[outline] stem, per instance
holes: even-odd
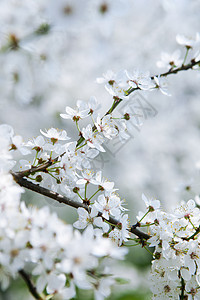
[[[32,180],[36,180],[37,179],[29,176],[28,178]]]
[[[81,136],[77,142],[77,146],[76,144],[77,147],[85,140],[84,137]]]
[[[87,145],[87,142],[84,143],[84,144],[76,148],[76,151],[83,147]]]
[[[59,181],[60,183],[60,179],[56,178],[53,174],[49,172],[48,174],[53,178],[56,180],[57,183]]]
[[[79,197],[83,202],[84,200],[78,192],[76,192]]]
[[[141,220],[137,222],[140,223],[141,223],[141,222],[147,215],[150,211],[148,209],[147,213],[143,214],[145,215],[140,219]]]
[[[110,109],[106,112],[105,116],[112,113],[116,108],[123,100],[124,99],[119,98],[118,101],[114,101]]]
[[[92,120],[94,125],[95,125],[95,121],[93,117],[93,115],[91,115]]]
[[[192,222],[189,216],[189,221],[192,226],[194,230],[198,230],[197,229]]]
[[[153,256],[153,254],[146,246],[142,247],[148,252],[152,255],[150,256]]]
[[[109,115],[113,110],[114,106],[116,102],[115,100],[114,100],[112,105],[108,112]]]
[[[183,63],[181,64],[184,65],[185,64],[188,54],[188,53],[190,49],[191,48],[186,47],[186,52]]]
[[[78,130],[78,132],[80,132],[80,128],[79,127],[77,119],[76,121],[76,126]]]
[[[194,233],[194,234],[187,238],[184,239],[187,240],[187,241],[194,238],[200,231],[200,224],[199,226]]]
[[[104,218],[104,222],[105,222],[110,225],[112,226],[116,226],[120,223],[114,224],[110,221],[110,218],[109,219],[109,220],[108,220]],[[109,232],[113,231],[112,230],[111,228]]]
[[[137,244],[131,245],[124,244],[126,245],[123,246],[130,247],[139,246],[140,244],[138,242]]]
[[[152,223],[148,224],[140,225],[140,227],[147,227],[153,225],[155,225],[155,223]]]
[[[48,168],[47,171],[54,172],[55,172],[60,168],[62,167],[54,167],[52,168]]]
[[[39,300],[43,300],[44,298],[40,296],[36,289],[36,288],[31,280],[29,275],[23,270],[20,270],[19,273],[27,285],[30,292],[34,298]]]
[[[87,190],[88,182],[86,182],[85,187],[85,201],[87,197]]]
[[[35,165],[38,155],[38,151],[37,150],[36,155],[33,163],[33,167]]]
[[[102,189],[98,189],[88,200],[89,201]]]

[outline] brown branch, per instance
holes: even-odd
[[[135,225],[134,225],[132,226],[131,226],[129,231],[137,236],[142,240],[140,241],[144,240],[148,240],[150,237],[151,236],[139,230],[135,227]],[[120,223],[121,222],[117,220],[111,217],[110,216],[109,221],[110,223],[114,225],[119,225]]]
[[[75,201],[58,193],[45,188],[40,186],[39,184],[35,184],[20,176],[16,173],[12,172],[11,173],[15,181],[21,186],[40,194],[46,196],[59,202],[59,203],[63,203],[72,207],[76,208],[82,207],[88,211],[90,213],[90,209],[86,204]],[[141,241],[145,239],[146,240],[151,237],[148,234],[144,233],[133,226],[131,226],[130,231],[132,233],[139,237]],[[120,221],[110,217],[109,222],[115,226],[120,224]],[[102,216],[102,212],[97,215]]]
[[[141,241],[146,240],[148,240],[151,236],[141,231],[136,228],[134,227],[136,226],[131,226],[130,231],[132,233],[139,237],[141,240]]]
[[[179,277],[181,277],[181,285],[180,289],[181,291],[181,295],[179,295],[179,299],[182,300],[186,299],[185,298],[185,294],[184,296],[185,290],[185,282],[183,278],[182,279],[181,275],[179,270]]]
[[[191,62],[190,63],[186,65],[182,65],[182,66],[177,68],[171,69],[168,71],[159,75],[155,75],[150,77],[152,81],[154,78],[155,77],[167,77],[169,75],[176,74],[181,71],[185,71],[191,69],[196,65],[199,65],[200,64],[200,60],[199,60],[196,62],[195,60],[191,60]],[[129,95],[136,90],[140,90],[140,89],[138,86],[137,88],[133,88],[128,91],[127,90],[127,95]]]
[[[156,76],[150,78],[153,79],[155,77],[159,77],[157,76],[164,77],[165,77],[172,74],[175,74],[181,71],[185,71],[189,69],[191,69],[196,65],[200,64],[200,60],[196,61],[193,59],[194,60],[190,60],[192,61],[186,65],[182,65],[181,67],[175,68],[159,75],[154,75]]]
[[[88,209],[87,205],[80,203],[69,198],[58,193],[45,188],[40,186],[39,184],[35,184],[31,182],[26,179],[21,177],[20,174],[12,172],[11,173],[14,179],[19,185],[35,192],[53,199],[59,202],[59,203],[63,203],[67,205],[71,206],[75,208],[82,207],[86,209]]]
[[[37,291],[37,290],[34,284],[30,278],[30,277],[24,270],[20,270],[19,273],[25,282],[28,287],[28,288],[30,292],[34,298],[39,300],[43,300],[43,299],[39,294]]]
[[[33,166],[29,169],[24,170],[19,172],[16,172],[16,175],[18,175],[18,177],[27,177],[32,174],[36,172],[42,172],[46,171],[46,169],[52,165],[54,161],[52,160],[50,160],[46,162],[36,167],[37,166]]]
[[[23,177],[27,177],[32,174],[38,172],[46,172],[47,168],[51,166],[57,162],[58,162],[58,160],[67,152],[65,152],[63,153],[54,159],[50,159],[46,162],[38,166],[32,166],[31,168],[18,172],[13,173],[17,176],[22,178]]]

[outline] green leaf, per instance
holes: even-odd
[[[116,277],[115,280],[117,284],[129,284],[130,282],[130,280],[129,279],[119,278],[121,277]]]

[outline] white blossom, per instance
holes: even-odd
[[[165,53],[167,52],[162,52],[161,55],[161,60],[159,61],[157,61],[157,66],[160,68],[166,68],[170,69],[174,67],[179,67],[181,65],[182,61],[180,58],[181,54],[180,50],[176,50],[171,54]]]

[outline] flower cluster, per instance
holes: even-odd
[[[149,72],[143,72],[137,69],[136,69],[131,72],[126,70],[120,72],[116,74],[109,70],[107,73],[103,74],[103,77],[99,78],[97,78],[97,83],[105,83],[105,87],[108,92],[114,97],[114,99],[118,98],[119,99],[127,99],[129,98],[129,94],[135,90],[145,90],[150,91],[158,87],[163,94],[163,90],[162,87],[164,84],[166,87],[166,80],[162,79],[164,80],[161,82],[159,77],[157,77],[151,78]],[[168,94],[169,93],[164,93],[164,94]]]
[[[147,207],[147,213],[140,213],[137,218],[141,226],[147,226],[151,237],[148,240],[149,247],[154,247],[151,275],[151,289],[153,293],[153,299],[180,299],[180,296],[189,298],[186,299],[199,299],[200,295],[199,284],[200,286],[200,233],[200,210],[196,206],[194,200],[190,200],[186,203],[184,202],[171,213],[167,213],[160,209],[160,202],[157,200],[149,200],[143,194],[143,199]]]
[[[7,173],[14,164],[11,154],[12,149],[21,148],[25,144],[13,144],[17,139],[13,135],[13,131],[11,127],[7,125],[0,125],[0,155],[1,159],[0,164],[0,173],[1,177],[0,186],[0,227],[1,239],[0,243],[1,283],[1,288],[5,290],[8,286],[11,278],[15,278],[28,264],[32,263],[32,268],[31,272],[35,279],[37,291],[40,295],[41,299],[45,299],[46,293],[52,297],[63,299],[70,299],[76,296],[76,287],[94,290],[96,299],[104,299],[104,287],[106,287],[108,296],[110,292],[110,286],[114,284],[114,279],[108,273],[108,269],[104,267],[107,259],[122,259],[127,252],[127,249],[119,247],[109,239],[102,237],[101,230],[94,230],[91,224],[82,234],[69,225],[66,225],[63,221],[59,220],[55,213],[51,213],[48,207],[39,209],[26,207],[25,203],[20,202],[20,197],[24,190],[14,182],[12,175]],[[49,129],[44,135],[51,139],[53,147],[57,140],[67,140],[66,132],[59,133],[53,129]],[[40,136],[27,144],[33,146],[37,153],[46,148],[46,145]],[[100,175],[94,181],[94,185],[102,181],[102,190],[105,186],[112,200],[112,186],[102,180]],[[120,200],[118,203],[118,209],[120,209]],[[99,227],[101,223],[97,221]]]
[[[112,139],[117,136],[122,137],[126,137],[126,125],[122,126],[124,119],[116,120],[110,115],[107,115],[102,118],[97,114],[95,119],[94,113],[98,103],[94,97],[87,103],[79,100],[75,109],[66,106],[66,114],[61,114],[61,117],[69,119],[76,124],[80,137],[78,142],[72,141],[68,142],[69,138],[65,130],[59,131],[53,127],[45,132],[41,130],[43,136],[39,136],[23,144],[28,148],[30,148],[37,153],[31,162],[22,159],[20,168],[26,177],[33,182],[40,182],[41,185],[56,192],[60,192],[68,197],[73,198],[78,202],[87,206],[87,209],[82,207],[78,208],[79,219],[74,225],[77,229],[82,229],[92,224],[96,227],[100,228],[102,233],[116,242],[119,246],[126,242],[129,236],[129,232],[128,215],[124,214],[126,210],[123,206],[123,202],[117,193],[113,182],[110,182],[104,178],[101,171],[96,171],[91,168],[91,161],[101,152],[105,151],[102,145],[107,139]],[[80,120],[90,116],[94,125],[88,124],[86,127],[80,128]],[[115,218],[118,222],[115,227],[109,225],[109,218]]]
[[[162,76],[155,76],[151,77],[149,71],[143,72],[135,68],[132,72],[125,70],[118,72],[117,74],[110,70],[103,74],[103,77],[97,78],[97,83],[104,83],[106,89],[113,97],[116,101],[120,99],[128,99],[130,94],[135,90],[142,90],[151,91],[155,89],[159,89],[164,95],[170,96],[166,79]],[[178,67],[185,64],[188,55],[188,51],[191,50],[194,52],[192,61],[199,61],[199,53],[200,37],[199,33],[196,33],[196,39],[188,38],[182,35],[177,35],[177,43],[181,45],[186,47],[186,52],[185,57],[181,58],[181,52],[179,49],[170,54],[163,52],[161,54],[161,60],[157,62],[157,66],[161,68],[167,68],[171,71]]]

